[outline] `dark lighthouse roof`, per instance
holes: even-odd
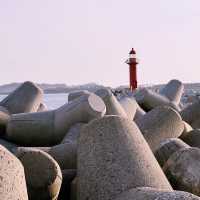
[[[133,47],[129,53],[130,54],[136,54],[136,52]]]

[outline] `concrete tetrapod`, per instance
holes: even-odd
[[[41,112],[49,110],[48,109],[46,105],[47,104],[41,103],[40,104],[38,108],[37,112]]]
[[[10,115],[9,111],[4,107],[2,106],[0,106],[0,111],[6,114]]]
[[[121,106],[119,102],[109,89],[103,88],[104,89],[100,89],[95,92],[95,94],[102,98],[106,106],[106,115],[118,115],[123,117],[127,117],[127,115],[125,111],[122,106]]]
[[[5,148],[4,147],[0,145],[0,161],[1,159],[0,166],[0,199],[3,200],[28,200],[28,196],[27,191],[26,184],[25,180],[24,169],[20,161],[11,153]]]
[[[38,86],[33,83],[28,81],[29,82],[25,82],[21,85],[14,91],[10,94],[2,101],[0,102],[0,106],[2,106],[6,108],[9,112],[9,113],[13,114],[20,113],[24,113],[37,112],[39,106],[43,99],[43,92]]]
[[[62,174],[59,166],[57,163],[51,156],[44,152],[40,150],[31,148],[18,148],[17,155],[16,153],[17,156],[21,161],[24,167],[29,197],[29,200],[34,200],[38,199],[43,200],[56,200],[58,196],[61,187],[62,181]]]
[[[6,132],[6,127],[8,122],[10,118],[10,115],[7,113],[3,111],[2,112],[0,107],[0,135],[4,135]]]
[[[15,144],[8,141],[4,139],[0,139],[0,145],[4,146],[4,147],[12,153],[14,153],[16,149],[18,146]]]
[[[168,160],[163,167],[163,169],[174,189],[181,190],[193,193],[193,194],[200,195],[200,149],[191,147],[192,148],[189,148],[181,149],[173,154],[172,155]]]
[[[78,151],[78,164],[77,168],[78,182],[78,200],[93,200],[100,199],[109,200],[132,187],[136,187],[145,186],[165,189],[171,191],[172,189],[162,170],[156,160],[153,154],[141,133],[135,123],[127,118],[123,118],[119,116],[106,116],[102,118],[94,120],[84,127],[79,138]]]
[[[137,121],[141,119],[146,113],[138,104],[138,106],[136,110],[135,116],[134,117],[134,121]]]
[[[170,80],[160,92],[160,94],[166,96],[169,100],[173,102],[177,105],[179,105],[184,89],[184,86],[182,82],[178,80],[174,79],[172,80]]]
[[[78,138],[80,134],[81,130],[86,123],[79,123],[72,125],[67,133],[63,139],[61,143],[77,143]]]
[[[172,107],[164,106],[160,106],[162,107],[157,107],[154,109],[150,111],[139,121],[137,121],[137,124],[139,128],[143,134],[146,140],[153,152],[159,147],[161,141],[162,141],[168,138],[176,138],[180,136],[183,131],[184,127],[181,117],[178,112],[171,108]]]
[[[197,119],[191,123],[192,128],[197,129],[199,129],[200,127],[200,118]]]
[[[193,123],[198,119],[200,119],[200,99],[196,101],[192,104],[183,109],[180,113],[182,117],[182,119],[191,125]]]
[[[181,109],[175,104],[176,103],[171,102],[168,98],[150,90],[145,88],[143,88],[137,92],[135,96],[136,100],[141,107],[146,111],[148,111],[152,109],[157,107],[158,106],[169,106],[173,108],[178,111]]]
[[[194,195],[190,193],[181,191],[171,191],[159,190],[154,188],[142,187],[137,187],[139,188],[134,188],[122,193],[122,194],[118,196],[115,200],[200,200],[200,197]]]
[[[58,198],[58,200],[65,200],[70,199],[71,191],[70,192],[71,187],[71,183],[75,177],[76,175],[76,170],[74,169],[65,169],[67,170],[62,170],[62,176],[63,178],[60,192]]]
[[[77,200],[77,185],[78,179],[76,176],[71,183],[70,190],[70,200]]]
[[[188,134],[183,137],[182,138],[183,141],[189,145],[193,147],[197,147],[200,148],[200,129],[195,129],[189,132],[188,133]]]
[[[32,113],[11,115],[11,118],[8,123],[7,128],[7,138],[10,140],[22,145],[28,146],[51,146],[60,142],[64,137],[66,133],[73,124],[81,122],[86,123],[91,120],[95,118],[101,117],[106,113],[106,108],[104,103],[101,98],[94,94],[87,95],[89,96],[84,95],[68,104],[66,104],[55,110],[51,111]]]
[[[177,138],[169,138],[171,139],[167,139],[160,143],[160,145],[157,150],[156,150],[154,154],[161,167],[163,167],[166,162],[172,154],[179,150],[183,148],[189,148],[190,146],[186,144],[186,143],[181,140]]]
[[[90,92],[86,90],[77,90],[79,91],[70,92],[68,95],[68,102],[72,101],[82,96],[82,95],[86,95],[90,94]]]
[[[77,144],[75,143],[63,143],[65,144],[60,144],[52,147],[47,150],[46,152],[52,156],[58,163],[62,170],[63,169],[76,169],[77,167]]]
[[[75,143],[65,143],[57,145],[50,147],[32,147],[33,148],[31,149],[36,149],[41,150],[49,154],[50,155],[57,161],[59,165],[62,170],[67,169],[76,169],[77,167],[77,144]],[[28,149],[32,148],[31,147],[21,147],[17,148],[18,147],[12,149],[12,151],[16,154],[22,148],[25,150]]]
[[[183,121],[184,127],[184,129],[182,133],[179,138],[183,139],[186,135],[188,135],[189,132],[193,130],[193,128],[189,125],[191,124],[186,123],[188,122]]]
[[[135,100],[135,99],[127,97],[124,97],[120,99],[119,102],[124,109],[128,117],[132,120],[134,119],[135,114],[138,107],[139,106]]]

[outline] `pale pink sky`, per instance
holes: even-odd
[[[0,0],[0,57],[1,75],[0,84],[12,82],[21,82],[26,80],[30,80],[41,83],[41,82],[75,84],[81,84],[91,82],[96,82],[101,84],[115,86],[128,84],[128,66],[124,63],[132,46],[136,49],[140,63],[138,69],[139,83],[164,83],[173,78],[177,78],[185,82],[200,82],[200,0],[194,0],[83,0]]]

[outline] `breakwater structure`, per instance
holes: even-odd
[[[189,105],[183,105],[181,101],[184,90],[183,83],[179,80],[171,80],[159,91],[154,91],[149,88],[137,89],[137,82],[131,82],[132,95],[117,98],[109,88],[98,89],[94,92],[88,91],[75,91],[70,94],[65,104],[54,110],[49,110],[43,101],[43,90],[37,85],[29,81],[22,84],[4,99],[0,104],[0,200],[63,200],[67,199],[74,200],[182,200],[200,200],[200,122],[200,100],[197,99]]]

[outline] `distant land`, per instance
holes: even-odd
[[[40,84],[36,84],[44,90],[44,93],[48,94],[63,93],[68,93],[77,90],[87,90],[93,92],[105,86],[101,85],[99,85],[95,83],[89,83],[81,85],[75,85],[69,86],[65,84],[51,84],[44,83]],[[12,83],[8,84],[0,85],[0,94],[8,94],[15,90],[21,83]],[[200,83],[184,83],[184,86],[185,90],[193,90],[197,92],[200,92]],[[159,89],[163,87],[165,85],[163,84],[156,85],[150,84],[152,85],[141,85],[138,87],[146,87],[154,89]],[[125,88],[129,87],[127,86],[121,86],[112,89],[122,90]]]
[[[191,90],[196,92],[199,93],[200,93],[200,83],[184,83],[184,89],[187,94],[188,91],[192,91]],[[150,88],[150,89],[158,91],[158,90],[162,89],[165,85],[166,84],[147,84],[143,85],[139,85],[139,88],[144,88],[142,87]],[[127,87],[125,86],[119,86],[119,87],[115,89],[120,90],[122,90]]]
[[[94,83],[90,83],[82,85],[68,86],[65,84],[49,84],[44,83],[40,84],[37,84],[39,87],[43,89],[44,93],[50,94],[61,93],[68,93],[77,90],[87,90],[93,92],[100,88],[104,87],[102,86]],[[8,94],[15,90],[16,88],[20,86],[21,83],[9,83],[11,84],[0,85],[0,94]]]

